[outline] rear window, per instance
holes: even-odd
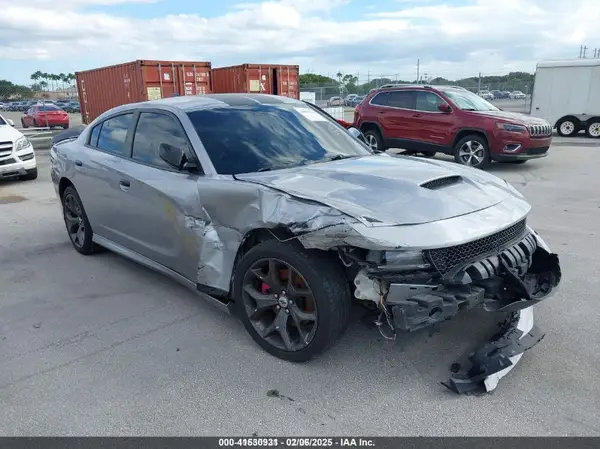
[[[58,107],[53,105],[44,105],[38,107],[38,110],[43,112],[46,111],[58,111],[62,110]]]

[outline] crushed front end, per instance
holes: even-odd
[[[507,317],[499,332],[468,357],[472,365],[466,372],[453,374],[444,385],[457,393],[493,390],[501,377],[508,373],[526,350],[538,343],[545,336],[533,323],[533,306],[551,295],[561,280],[561,271],[558,256],[554,254],[536,232],[527,226],[524,219],[509,227],[486,237],[456,246],[426,250],[370,251],[362,256],[354,250],[341,251],[340,256],[347,267],[357,267],[354,279],[356,299],[376,302],[380,315],[376,323],[385,338],[395,338],[396,331],[413,331],[438,324],[451,318],[461,311],[480,306],[491,312],[504,312]]]

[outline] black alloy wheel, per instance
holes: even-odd
[[[254,263],[244,276],[243,298],[245,310],[250,321],[257,333],[265,340],[276,348],[285,351],[296,351],[306,348],[313,339],[317,329],[317,310],[313,292],[299,271],[286,262],[275,259],[261,259]]]
[[[257,344],[270,354],[281,359],[296,362],[305,362],[325,351],[341,336],[347,327],[352,300],[349,285],[342,265],[335,254],[303,248],[298,242],[283,242],[276,240],[269,240],[258,244],[244,254],[236,267],[233,282],[233,297],[237,313],[246,329]]]
[[[75,249],[81,254],[88,255],[94,253],[94,244],[92,240],[93,233],[77,191],[72,187],[67,187],[62,197],[63,209],[63,216],[69,237]]]

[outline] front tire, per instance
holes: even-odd
[[[270,354],[281,359],[293,362],[305,362],[325,351],[341,336],[347,327],[351,303],[350,289],[343,270],[337,259],[324,253],[304,249],[300,244],[284,243],[277,240],[271,240],[259,244],[251,249],[243,256],[235,270],[233,289],[235,309],[246,329],[257,344]]]
[[[62,198],[63,212],[63,216],[69,237],[76,251],[84,255],[90,255],[94,253],[95,245],[92,240],[93,236],[92,229],[79,196],[75,188],[70,186],[65,189]]]
[[[455,161],[460,164],[463,165],[481,169],[488,166],[491,160],[488,143],[483,136],[472,134],[474,135],[469,135],[459,140],[454,147],[454,153]]]

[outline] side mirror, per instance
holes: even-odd
[[[348,132],[354,137],[366,144],[366,140],[363,134],[360,130],[353,126],[348,128]]]
[[[445,113],[449,113],[452,111],[450,106],[447,104],[440,104],[439,106],[438,104],[438,108],[441,112]]]
[[[16,126],[15,125],[13,120],[11,119],[6,119],[6,121],[8,124],[9,125],[12,127]]]
[[[174,168],[182,170],[187,161],[187,158],[183,150],[166,143],[161,143],[159,146],[159,155],[161,159]]]

